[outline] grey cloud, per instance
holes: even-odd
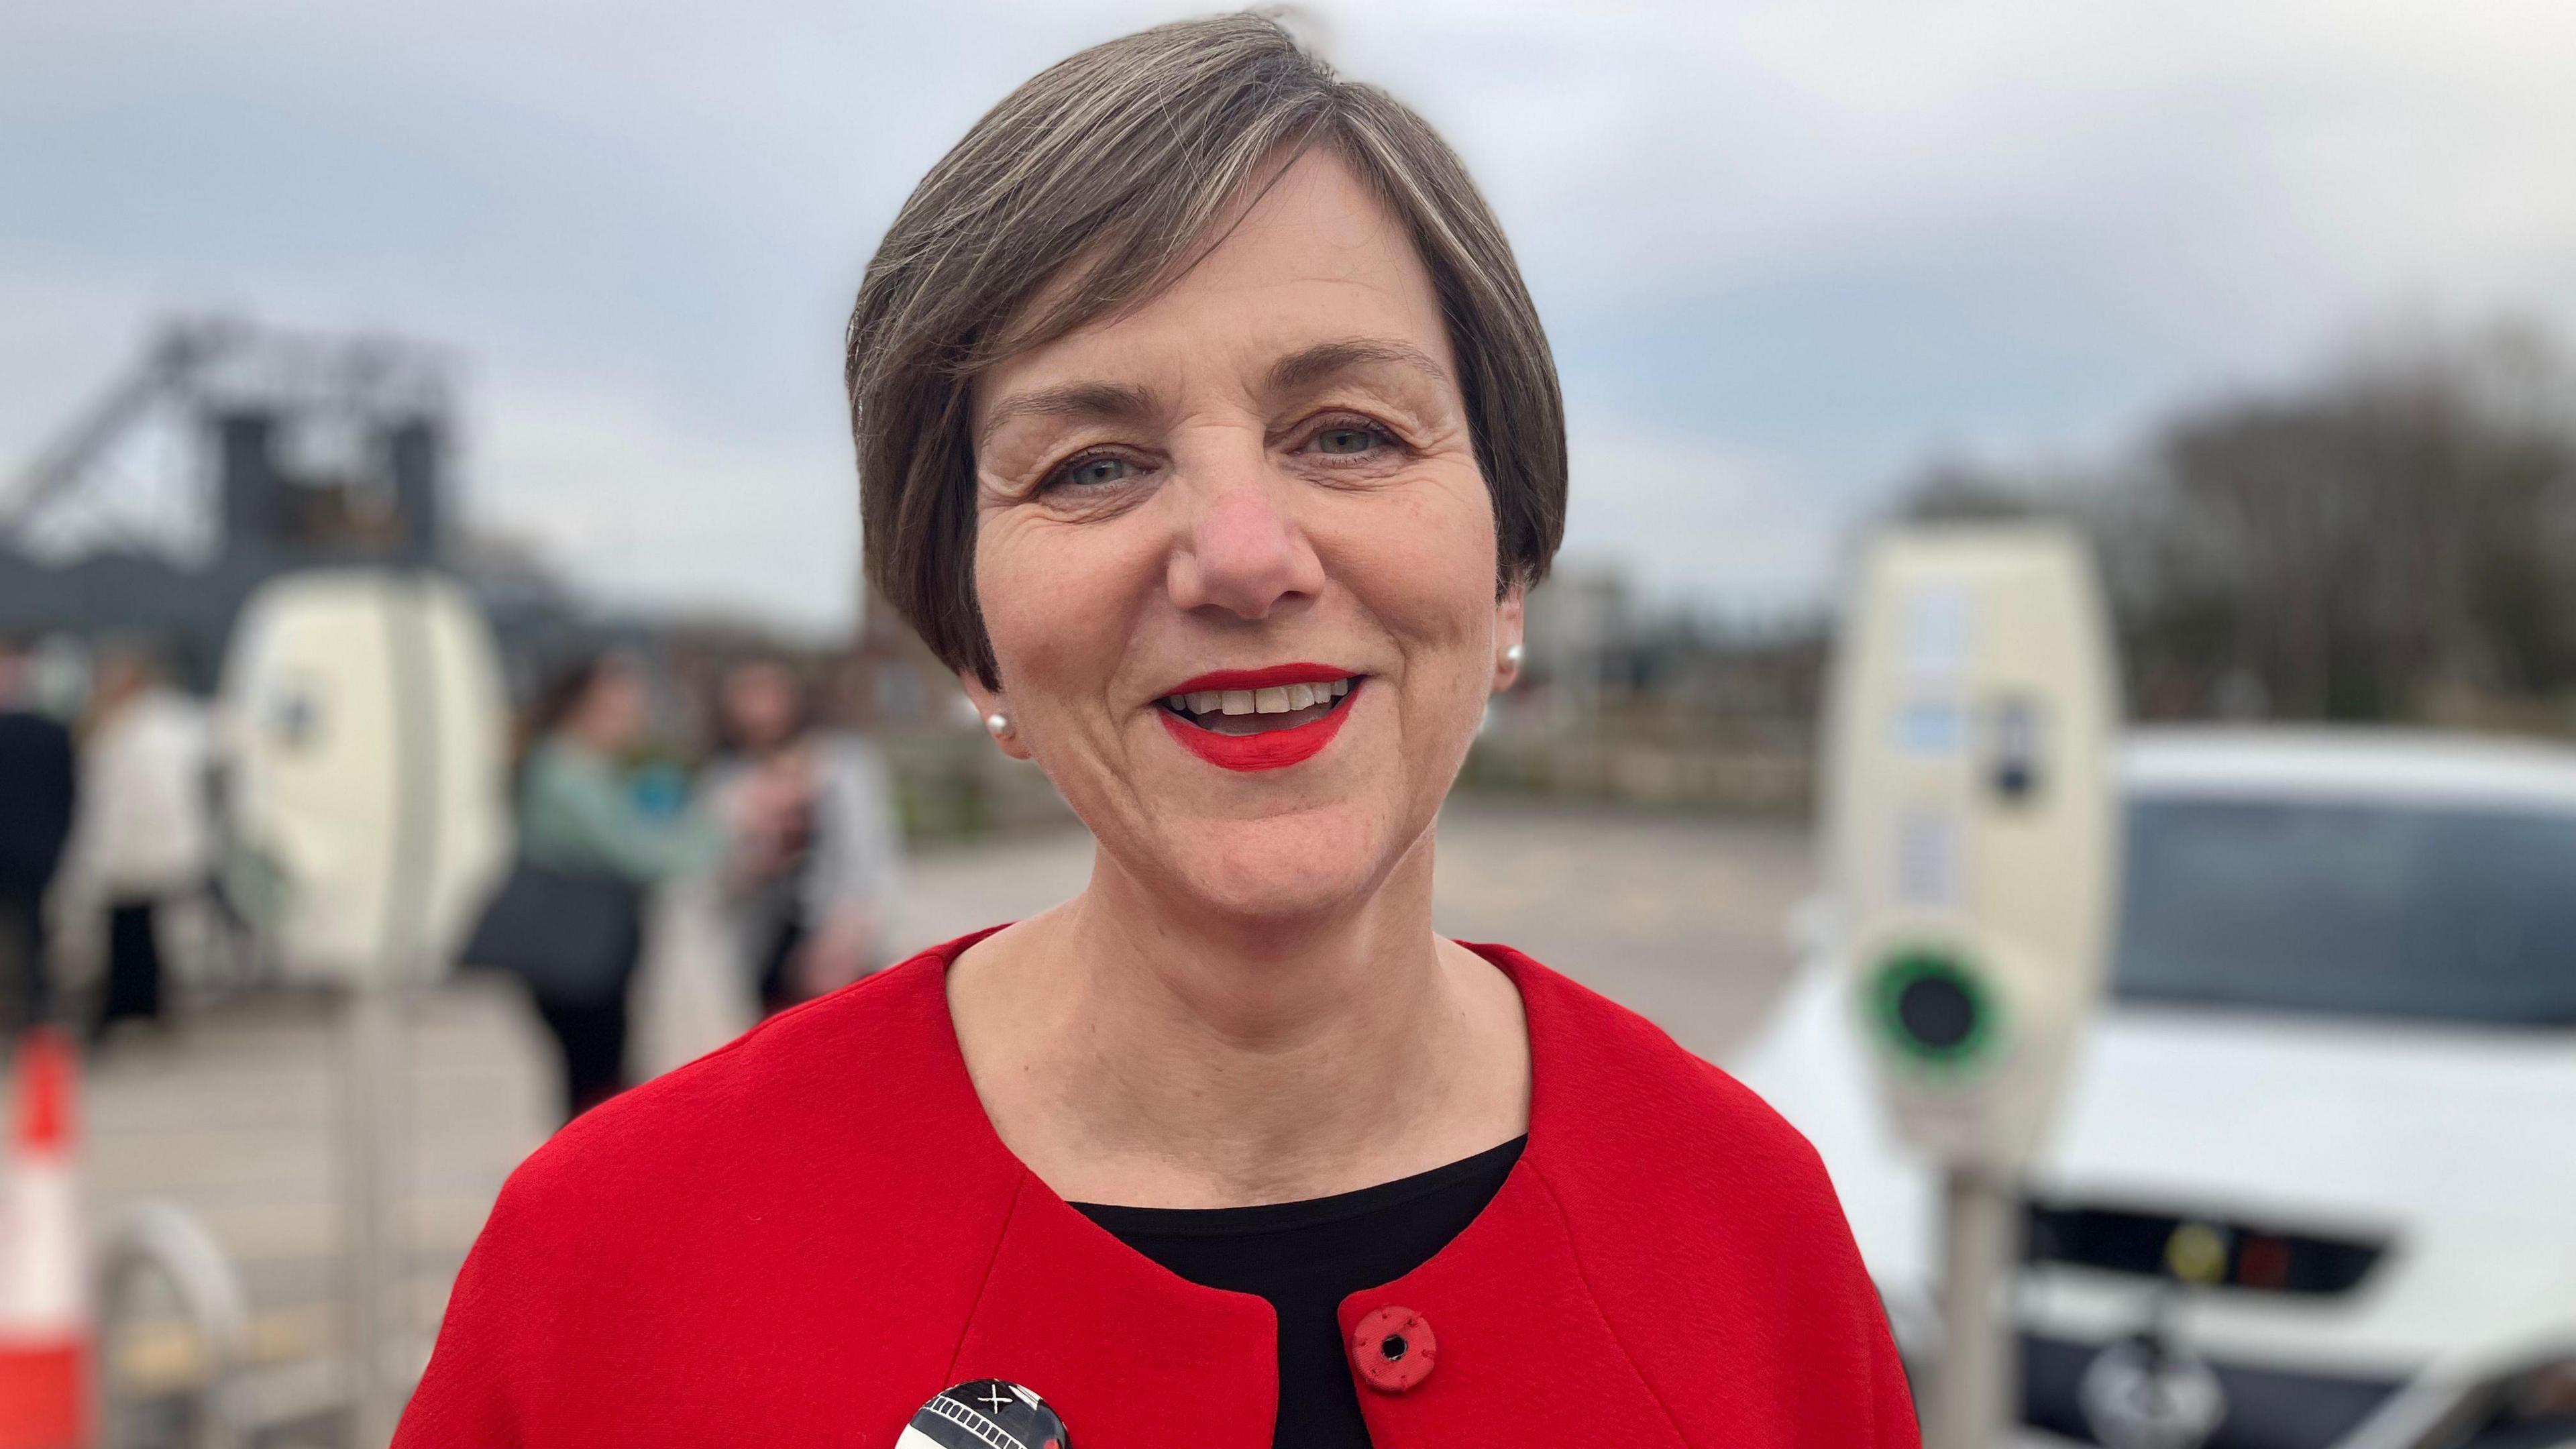
[[[1792,530],[1829,534],[1922,451],[1967,439],[2038,448],[2094,445],[2181,392],[2293,365],[2391,304],[2528,312],[2576,325],[2576,190],[2576,13],[2546,0],[2440,7],[2357,7],[2321,0],[2108,7],[2021,0],[1589,6],[1440,2],[1317,7],[1343,67],[1412,99],[1461,144],[1516,238],[1583,414],[1652,441],[1621,476],[1683,478],[1703,458],[1735,482],[1704,527],[1715,550],[1773,505]],[[61,295],[53,324],[0,327],[0,375],[48,378],[123,355],[82,328],[134,328],[157,308],[216,300],[299,320],[386,325],[441,339],[475,360],[477,501],[553,534],[555,552],[580,565],[599,477],[682,491],[696,471],[742,479],[759,506],[718,527],[699,495],[632,511],[606,584],[651,593],[663,580],[808,617],[847,601],[847,487],[836,372],[839,317],[864,252],[920,171],[1010,84],[1077,45],[1199,5],[420,5],[328,7],[169,2],[11,8],[0,37],[0,298]],[[23,456],[72,388],[56,380],[0,400],[0,461]],[[1676,546],[1611,493],[1586,546],[1659,557]],[[1725,591],[1747,572],[1653,566],[1683,587]]]

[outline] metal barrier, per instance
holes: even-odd
[[[135,1205],[113,1223],[102,1241],[99,1264],[98,1326],[101,1345],[111,1345],[133,1289],[155,1275],[174,1290],[181,1312],[203,1345],[204,1361],[196,1379],[194,1407],[184,1416],[183,1449],[241,1449],[247,1439],[239,1386],[252,1349],[249,1309],[241,1280],[219,1246],[197,1220],[174,1205],[156,1202]],[[116,1365],[102,1360],[99,1366],[100,1424],[111,1425],[117,1405]]]

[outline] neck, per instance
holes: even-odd
[[[1067,905],[979,945],[950,974],[951,1007],[979,1094],[1001,1137],[1045,1182],[1069,1199],[1151,1206],[1220,1206],[1327,1195],[1422,1171],[1494,1145],[1526,1129],[1527,1057],[1517,994],[1496,968],[1431,931],[1431,838],[1427,831],[1379,889],[1356,907],[1307,920],[1248,920],[1174,906],[1102,853],[1086,891]]]

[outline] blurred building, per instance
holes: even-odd
[[[1576,562],[1561,567],[1527,599],[1526,656],[1521,683],[1497,699],[1464,776],[1470,786],[1670,806],[1776,810],[1802,809],[1810,797],[1827,636],[1823,617],[1803,611],[1711,615],[1648,605],[1616,565]]]
[[[452,410],[447,361],[434,350],[398,339],[290,334],[227,320],[170,325],[128,374],[111,382],[0,495],[0,630],[29,636],[126,637],[153,643],[190,684],[209,684],[242,603],[265,580],[287,571],[352,562],[445,568],[468,578],[506,639],[541,637],[567,625],[568,597],[526,559],[462,547],[452,508]]]

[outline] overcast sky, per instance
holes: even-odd
[[[1926,457],[1967,452],[2009,459],[2101,456],[2182,400],[2296,375],[2388,320],[2535,317],[2576,338],[2576,15],[2564,0],[2157,0],[1911,0],[1659,5],[1371,2],[1310,5],[1345,73],[1384,84],[1428,114],[1464,153],[1512,233],[1557,350],[1574,419],[1573,554],[1622,562],[1658,593],[1739,605],[1807,599],[1826,582],[1842,531]],[[729,605],[813,625],[850,616],[857,531],[837,369],[840,328],[857,271],[910,185],[979,113],[1027,74],[1077,47],[1200,6],[1126,3],[294,3],[290,0],[94,0],[0,7],[0,479],[133,355],[155,316],[220,307],[287,324],[390,329],[447,345],[464,363],[466,509],[536,539],[579,582],[620,601]]]

